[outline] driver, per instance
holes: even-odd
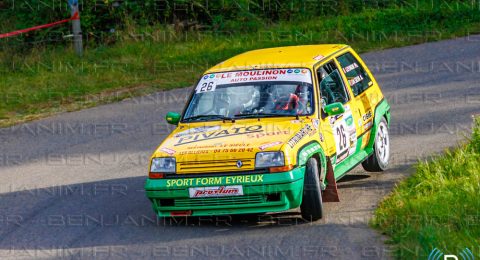
[[[299,84],[296,88],[294,93],[290,93],[288,96],[279,98],[276,102],[275,110],[291,111],[296,110],[297,114],[308,113],[309,105],[309,101],[308,99],[309,95],[308,86]]]
[[[298,97],[298,101],[297,114],[306,114],[310,113],[309,93],[309,91],[308,86],[304,85],[298,85],[295,91],[295,95]]]

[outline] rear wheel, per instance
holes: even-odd
[[[388,129],[387,123],[384,117],[382,119],[377,127],[377,130],[375,138],[374,149],[374,153],[363,162],[362,165],[365,170],[369,172],[376,172],[383,171],[387,168],[389,161],[390,149],[390,145]]]
[[[322,218],[323,212],[322,192],[320,187],[319,172],[318,161],[314,158],[310,158],[307,162],[305,173],[304,182],[303,197],[301,207],[301,214],[304,219],[312,221],[315,221]]]

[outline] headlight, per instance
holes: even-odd
[[[152,160],[150,172],[173,173],[177,172],[176,171],[176,162],[175,158],[153,158]]]
[[[255,167],[258,168],[264,168],[271,167],[284,166],[284,157],[283,152],[261,152],[256,154]]]

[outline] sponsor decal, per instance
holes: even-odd
[[[359,67],[357,64],[358,63],[353,63],[349,65],[344,68],[343,69],[344,73],[347,73]]]
[[[322,133],[320,131],[319,135],[320,141],[323,142],[324,142],[324,137]]]
[[[191,198],[208,197],[234,196],[236,196],[243,195],[243,191],[242,186],[221,186],[219,187],[214,187],[194,188],[190,188],[189,190],[189,194]]]
[[[364,128],[364,132],[365,131],[369,130],[372,126],[372,121],[368,121],[370,122],[365,123],[363,127]]]
[[[310,70],[302,68],[303,69],[272,69],[252,70],[233,72],[223,72],[204,75],[196,87],[196,92],[199,93],[209,91],[214,91],[218,85],[228,84],[242,82],[271,81],[297,81],[301,82],[312,83],[310,72]]]
[[[335,123],[338,119],[342,117],[342,114],[338,115],[337,115],[329,117],[329,121],[331,125],[335,124]]]
[[[371,117],[372,119],[372,111],[368,111],[366,114],[362,115],[363,122],[364,121],[366,121],[370,119]]]
[[[252,134],[248,134],[247,137],[248,138],[262,138],[266,136],[270,136],[285,135],[291,135],[291,131],[289,130],[282,130],[284,131],[270,132],[264,132]]]
[[[357,135],[357,129],[356,131],[355,126],[351,127],[348,128],[348,133],[351,135]]]
[[[315,129],[318,129],[319,125],[319,119],[312,119],[312,124]]]
[[[245,152],[254,152],[254,149],[252,148],[231,148],[229,149],[216,149],[215,148],[214,153],[228,153]]]
[[[350,85],[351,86],[352,86],[358,83],[363,80],[365,79],[361,76],[363,75],[359,75],[353,78],[354,79],[349,79],[348,81]]]
[[[349,125],[349,127],[352,126],[353,122],[353,118],[351,114],[350,116],[346,117],[345,121],[348,127]]]
[[[266,144],[259,146],[259,150],[263,151],[264,150],[268,148],[282,144],[282,142],[278,141],[275,142]]]
[[[300,140],[304,138],[307,134],[311,136],[311,135],[315,133],[316,129],[315,131],[310,124],[307,124],[294,135],[288,142],[289,146],[292,148],[297,144],[298,144]]]
[[[181,151],[180,150],[179,155],[184,155],[199,154],[207,154],[211,151],[207,150],[191,150],[189,151]]]
[[[313,58],[313,59],[319,61],[323,59],[325,57],[322,55],[318,55],[314,57]]]
[[[254,148],[253,147],[249,148],[251,144],[239,143],[229,143],[231,144],[215,143],[217,144],[203,145],[194,145],[188,146],[185,148],[186,150],[178,152],[179,155],[204,154],[213,153],[225,153],[248,152],[253,152]]]
[[[189,194],[190,198],[212,197],[233,196],[239,196],[243,195],[243,188],[240,184],[235,186],[227,186],[207,187],[203,187],[189,188]]]
[[[357,139],[356,134],[356,132],[350,132],[350,154],[353,154],[355,151]],[[353,152],[352,150],[353,148]]]
[[[175,137],[180,137],[193,134],[206,132],[218,130],[220,129],[220,126],[216,125],[218,126],[204,126],[200,127],[192,128],[189,129],[176,134]]]
[[[247,147],[251,145],[252,144],[246,143],[227,143],[229,144],[223,143],[217,143],[213,144],[209,144],[201,145],[195,144],[187,147],[186,149],[195,150],[199,149],[214,148],[219,148],[238,147]]]
[[[166,187],[188,187],[204,185],[225,185],[246,184],[259,183],[263,183],[263,174],[261,175],[251,175],[229,176],[208,177],[198,178],[193,178],[171,179],[167,179]]]
[[[189,135],[179,137],[177,142],[174,146],[184,145],[185,144],[197,142],[214,139],[239,135],[249,134],[258,132],[262,132],[262,125],[252,125],[254,126],[242,127],[238,126],[233,128],[213,131],[209,131],[209,133],[201,132],[203,133],[197,133]]]
[[[175,153],[176,151],[165,147],[161,147],[163,148],[160,148],[160,151],[164,152],[170,155],[176,154]]]
[[[348,154],[349,156],[348,150],[345,150],[345,151],[341,153],[341,154],[337,156],[337,162],[336,162],[337,164],[341,162],[342,161],[347,158]]]
[[[302,165],[306,162],[308,158],[310,158],[312,154],[314,154],[317,150],[321,149],[320,145],[318,144],[311,144],[306,148],[301,151],[299,159],[299,164]]]

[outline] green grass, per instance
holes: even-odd
[[[456,37],[480,31],[480,12],[473,6],[466,4],[429,6],[427,1],[416,8],[363,9],[354,14],[332,17],[319,17],[315,19],[284,22],[262,25],[256,32],[219,32],[215,33],[197,32],[177,33],[162,25],[140,28],[130,24],[126,30],[118,33],[120,39],[113,45],[87,48],[83,58],[76,57],[71,49],[62,47],[37,49],[26,55],[11,51],[0,52],[0,126],[5,126],[62,111],[69,111],[160,90],[191,86],[205,69],[227,58],[248,50],[268,47],[305,44],[334,43],[343,43],[350,44],[359,52],[414,44]],[[127,35],[148,33],[144,40],[138,41]],[[2,45],[8,47],[8,41]]]
[[[446,254],[458,254],[467,247],[472,250],[476,258],[480,257],[480,122],[480,118],[476,118],[472,136],[469,143],[445,154],[431,161],[421,162],[417,165],[415,174],[400,183],[394,190],[380,205],[375,214],[373,225],[391,237],[391,243],[397,246],[397,257],[403,259],[425,259],[434,247]]]

